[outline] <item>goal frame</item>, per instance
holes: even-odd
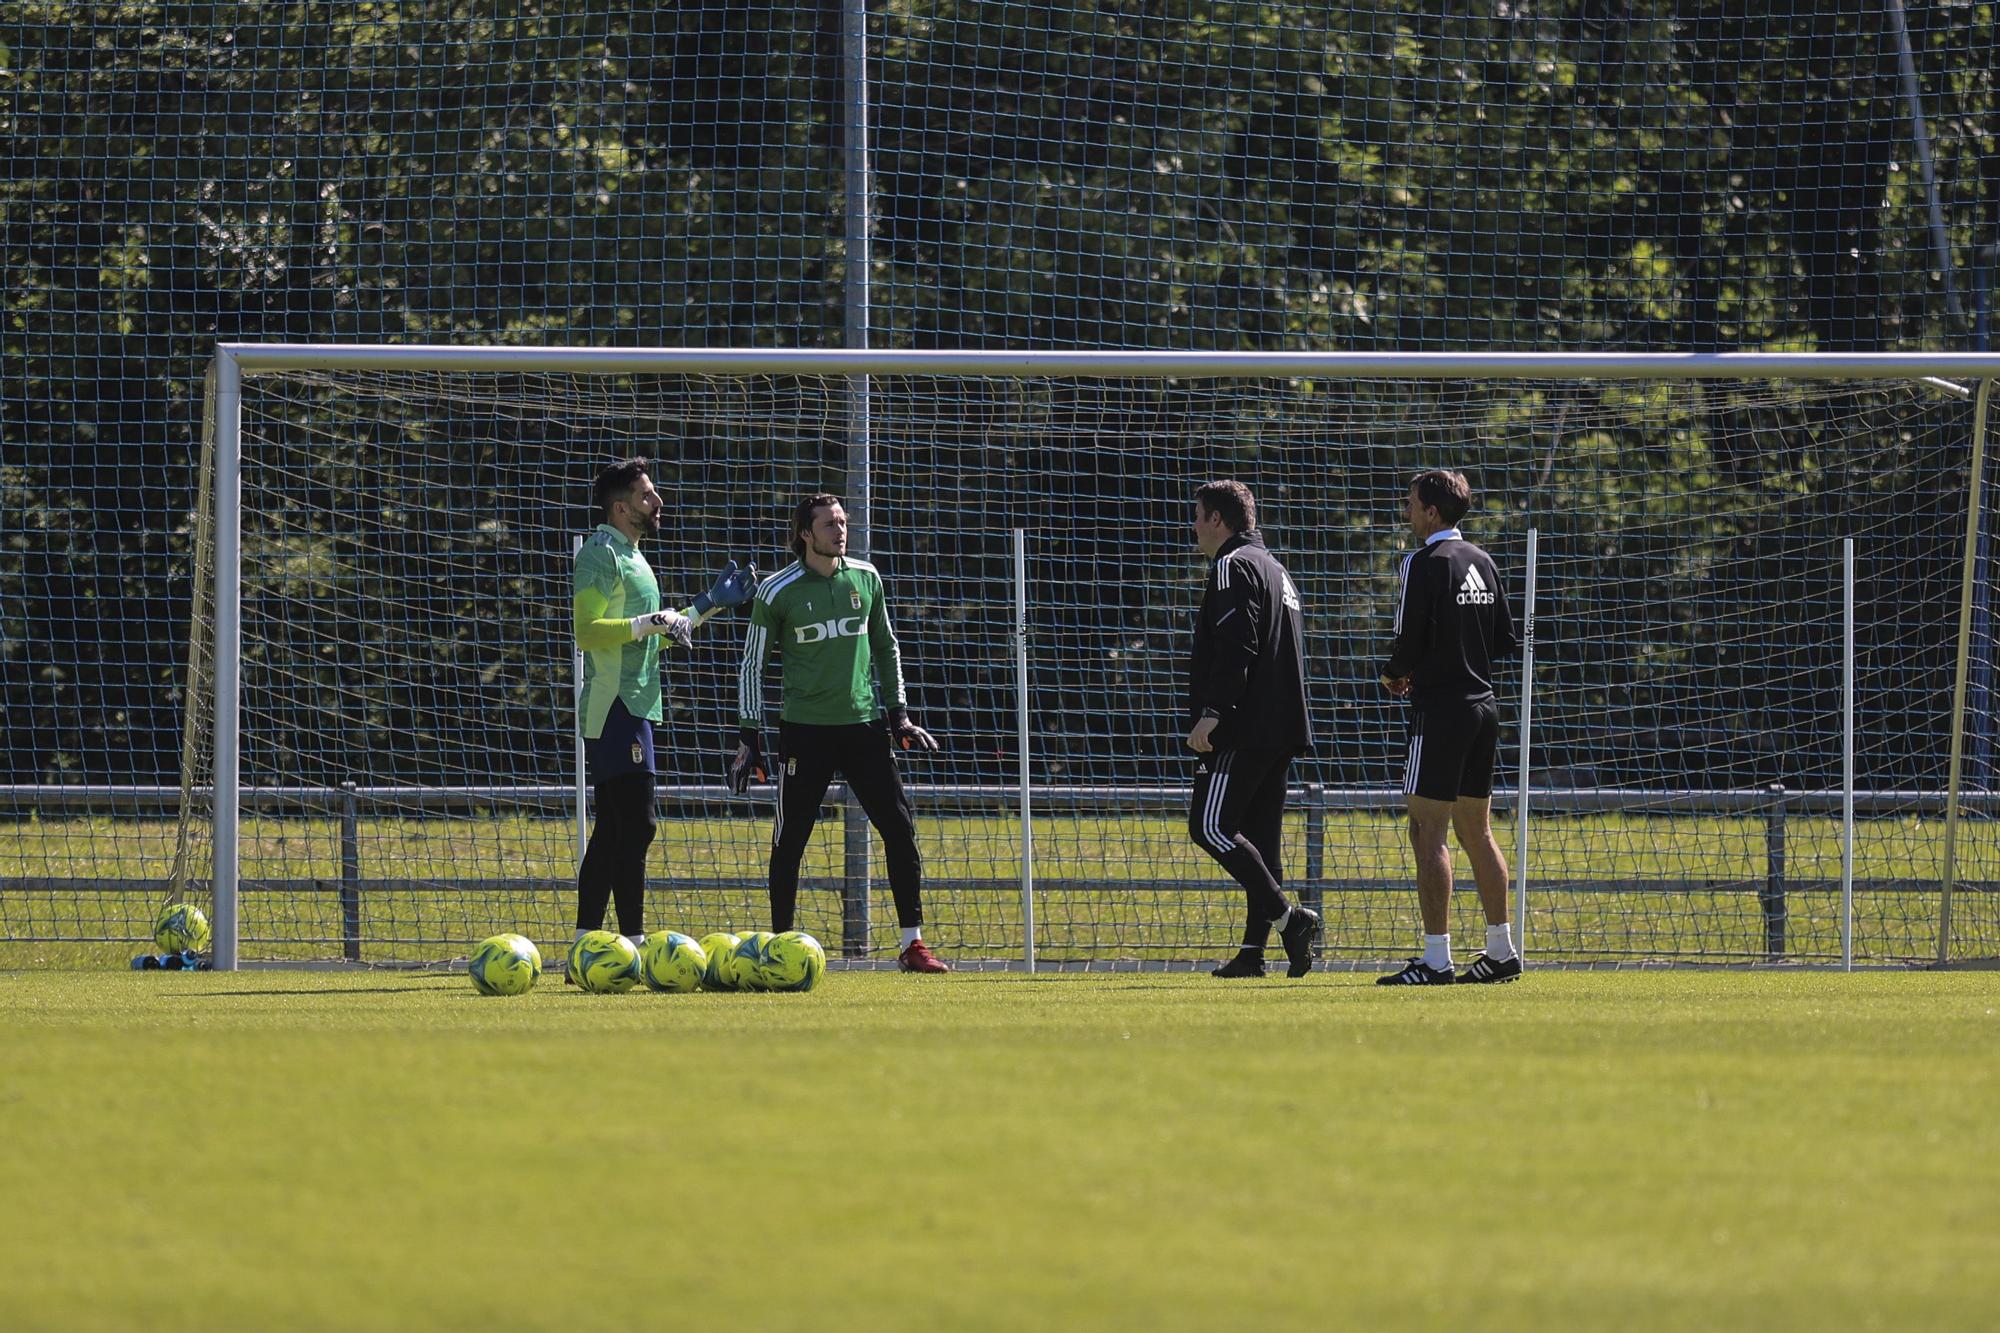
[[[2000,353],[1858,352],[1623,353],[1427,352],[916,351],[624,348],[219,342],[207,377],[205,415],[214,432],[212,807],[213,967],[237,970],[240,782],[242,396],[245,378],[297,370],[530,373],[612,376],[698,375],[728,377],[775,374],[851,377],[864,395],[871,375],[1166,379],[1361,378],[1423,380],[1541,379],[1776,380],[1864,380],[1922,382],[1975,401],[1953,693],[1937,962],[1948,962],[1957,824],[1961,806],[1966,689],[1980,532],[1986,426],[1993,381],[2000,376]]]

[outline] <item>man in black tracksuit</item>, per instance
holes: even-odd
[[[1420,549],[1402,560],[1392,655],[1380,678],[1386,689],[1410,701],[1410,739],[1404,779],[1424,933],[1423,954],[1397,972],[1379,978],[1380,984],[1415,985],[1509,982],[1522,973],[1508,924],[1508,868],[1490,828],[1490,801],[1498,743],[1498,713],[1492,683],[1495,665],[1512,657],[1518,647],[1508,602],[1491,557],[1462,536],[1456,524],[1470,507],[1470,486],[1460,473],[1433,469],[1413,477],[1404,512]],[[1449,930],[1452,865],[1445,834],[1454,828],[1474,871],[1488,926],[1486,951],[1460,976],[1452,971]]]
[[[1198,545],[1213,560],[1196,623],[1190,673],[1190,747],[1200,754],[1189,817],[1190,836],[1242,885],[1249,901],[1242,946],[1236,957],[1212,971],[1218,977],[1263,976],[1263,950],[1275,924],[1287,953],[1289,977],[1304,976],[1311,968],[1321,920],[1316,912],[1290,904],[1282,892],[1281,834],[1289,764],[1311,744],[1304,683],[1302,610],[1296,589],[1257,531],[1255,499],[1243,483],[1227,480],[1206,483],[1197,490],[1193,528]]]

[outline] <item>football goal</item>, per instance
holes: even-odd
[[[566,942],[589,799],[577,739],[569,580],[595,470],[614,458],[645,456],[666,503],[660,533],[642,546],[669,605],[684,605],[729,558],[783,567],[792,505],[819,490],[846,498],[854,550],[882,571],[915,716],[943,748],[905,761],[925,863],[928,939],[947,958],[1050,967],[1186,966],[1228,955],[1240,920],[1240,891],[1188,838],[1185,667],[1205,565],[1189,531],[1194,487],[1212,477],[1244,480],[1305,604],[1314,747],[1294,765],[1283,871],[1288,890],[1325,912],[1327,963],[1369,965],[1410,953],[1419,934],[1401,794],[1405,706],[1381,690],[1410,475],[1429,466],[1463,470],[1476,495],[1462,528],[1494,555],[1517,619],[1534,629],[1498,681],[1504,740],[1494,807],[1531,960],[1577,964],[1929,964],[2000,955],[1986,422],[1999,357],[1971,354],[1281,354],[870,352],[224,344],[212,367],[175,889],[212,910],[217,964],[446,961],[498,930]],[[762,926],[773,792],[727,789],[745,618],[720,615],[663,659],[666,707],[646,925],[686,933]],[[836,783],[805,863],[798,922],[852,966],[894,955],[894,920],[871,831]],[[1461,860],[1454,929],[1477,938],[1482,918]]]

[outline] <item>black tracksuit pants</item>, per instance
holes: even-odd
[[[915,834],[913,808],[902,785],[886,726],[880,722],[833,726],[785,722],[780,723],[780,757],[778,767],[778,815],[773,835],[769,882],[773,932],[794,929],[799,867],[826,792],[836,773],[843,777],[884,843],[889,881],[900,927],[913,928],[922,925],[921,889],[922,869]]]
[[[647,852],[657,832],[654,773],[641,771],[621,774],[595,784],[596,818],[578,874],[578,905],[575,923],[578,930],[602,929],[607,901],[615,898],[620,933],[631,937],[643,933]]]
[[[1249,948],[1267,944],[1271,925],[1290,907],[1282,892],[1281,838],[1287,779],[1292,755],[1289,751],[1234,749],[1212,751],[1198,763],[1189,816],[1189,835],[1242,886],[1248,899],[1243,944]]]

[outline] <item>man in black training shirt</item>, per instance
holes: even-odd
[[[1311,970],[1321,920],[1316,912],[1289,903],[1282,892],[1281,836],[1289,764],[1311,744],[1304,685],[1302,609],[1295,587],[1257,530],[1255,497],[1241,482],[1227,480],[1205,483],[1196,491],[1193,530],[1198,546],[1212,561],[1196,623],[1190,673],[1190,748],[1200,753],[1189,817],[1190,834],[1245,890],[1249,905],[1239,954],[1211,974],[1227,978],[1263,976],[1263,950],[1275,925],[1287,953],[1289,977],[1301,977]]]
[[[1490,828],[1490,802],[1498,739],[1498,713],[1492,685],[1495,664],[1517,652],[1514,626],[1495,566],[1486,552],[1464,539],[1456,525],[1470,507],[1471,489],[1461,473],[1430,469],[1413,478],[1407,498],[1406,518],[1421,547],[1402,561],[1392,654],[1380,680],[1391,693],[1410,700],[1409,745],[1404,784],[1424,934],[1423,954],[1395,973],[1378,978],[1379,984],[1406,985],[1507,982],[1519,977],[1522,967],[1509,928],[1509,870]],[[1454,976],[1448,931],[1453,872],[1445,834],[1452,828],[1471,862],[1488,926],[1485,950],[1462,975]]]

